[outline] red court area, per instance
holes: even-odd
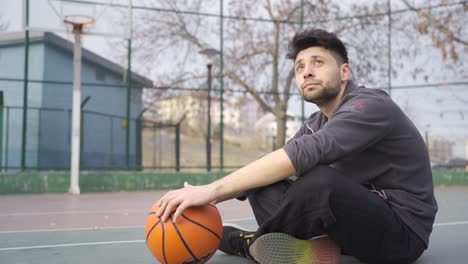
[[[150,191],[146,192],[89,193],[77,195],[63,194],[17,195],[0,196],[0,231],[21,231],[90,228],[104,228],[144,226],[146,215],[153,203],[163,195],[166,191]],[[224,221],[232,221],[253,218],[252,212],[246,202],[231,200],[217,205]]]

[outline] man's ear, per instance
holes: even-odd
[[[349,66],[349,64],[345,63],[343,63],[340,67],[340,71],[341,81],[348,81],[350,78],[351,74]]]

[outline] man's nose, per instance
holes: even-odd
[[[303,74],[304,79],[311,78],[309,77],[314,77],[315,75],[315,71],[314,67],[313,67],[309,64],[310,65],[306,65],[304,69]]]

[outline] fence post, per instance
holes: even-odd
[[[5,133],[6,131],[5,140],[5,167],[4,165],[5,171],[8,171],[8,163],[9,145],[9,124],[10,120],[9,116],[10,108],[8,107],[6,107],[6,126]]]
[[[176,131],[175,153],[176,155],[176,171],[179,172],[180,170],[180,128],[181,124],[186,117],[186,113],[184,113],[184,114],[178,122],[177,122],[175,127]]]
[[[142,146],[142,134],[141,136],[142,131],[142,127],[141,123],[142,123],[140,118],[138,118],[136,119],[135,128],[136,131],[135,136],[135,140],[136,162],[136,166],[138,170],[142,170],[141,152]]]
[[[176,134],[175,145],[175,149],[176,167],[176,171],[179,172],[180,170],[180,123],[177,123],[175,129]]]
[[[79,152],[80,158],[80,168],[83,164],[83,158],[84,143],[83,139],[84,129],[84,123],[85,119],[84,117],[83,110],[85,106],[91,98],[91,96],[86,96],[86,97],[82,102],[80,108],[80,113],[81,111],[80,117],[81,121],[80,122],[80,154]]]
[[[126,168],[128,171],[129,167],[129,155],[130,133],[130,122],[131,108],[130,110],[131,104],[130,98],[131,96],[132,80],[131,59],[131,52],[132,42],[130,37],[128,40],[128,52],[127,56],[128,61],[127,70],[127,86],[126,107],[126,124],[127,124],[126,128],[125,147],[125,162]]]
[[[0,173],[2,170],[2,163],[3,145],[3,108],[3,91],[0,91]]]
[[[136,158],[136,166],[138,170],[142,170],[142,124],[142,120],[141,120],[143,115],[148,109],[149,108],[144,108],[139,114],[136,119],[135,122],[135,148],[136,154],[135,152]]]
[[[29,66],[28,68],[29,56],[29,28],[28,30],[29,24],[29,0],[25,1],[25,24],[26,28],[25,33],[25,45],[24,68],[24,75],[23,98],[23,118],[22,122],[23,126],[22,128],[21,163],[21,171],[24,171],[26,164],[26,143],[27,127],[27,123],[28,91],[28,72]]]
[[[220,143],[219,142],[220,149],[219,153],[220,161],[219,159],[220,166],[220,170],[223,171],[224,169],[224,57],[223,59],[224,54],[223,47],[224,49],[223,36],[223,9],[224,11],[223,4],[223,0],[221,0],[220,3],[220,131],[219,129]]]
[[[208,71],[208,81],[207,102],[207,126],[206,147],[206,167],[208,172],[212,171],[211,170],[211,86],[212,82],[211,75],[211,70],[212,66],[213,65],[209,64],[207,65]]]

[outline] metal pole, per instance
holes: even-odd
[[[391,80],[392,76],[392,72],[391,67],[392,69],[391,50],[391,30],[392,26],[391,9],[391,0],[389,0],[387,1],[388,11],[388,91],[390,96],[391,96],[392,82]]]
[[[80,138],[81,116],[81,48],[81,35],[80,31],[74,29],[75,42],[74,49],[74,53],[73,62],[74,66],[73,85],[73,95],[72,116],[72,138],[71,161],[71,176],[69,192],[73,194],[80,194],[79,181],[80,159]]]
[[[0,91],[0,173],[3,169],[2,167],[3,149],[3,108],[4,106],[3,101],[3,91]]]
[[[83,110],[85,106],[91,98],[91,96],[86,96],[86,97],[80,105],[81,116],[80,117],[80,168],[83,167],[83,160],[84,142],[83,137],[84,133],[84,129],[85,119],[84,115]]]
[[[152,140],[153,146],[153,168],[156,168],[156,140]],[[157,138],[156,133],[156,128],[153,123],[152,130],[153,128],[153,139],[156,139]]]
[[[176,135],[175,149],[176,167],[176,172],[179,172],[180,170],[180,127],[181,123],[177,123],[175,129]]]
[[[276,138],[273,134],[272,139],[272,151],[275,151],[276,148],[275,143]]]
[[[304,25],[304,0],[301,0],[301,5],[300,24],[300,28],[302,29]],[[301,100],[301,122],[304,123],[305,121],[305,102],[303,98]]]
[[[129,169],[129,151],[130,129],[130,104],[131,88],[132,84],[131,67],[131,38],[129,38],[128,41],[128,56],[127,77],[127,85],[126,116],[126,130],[125,151],[125,160],[126,168]]]
[[[133,14],[132,9],[133,5],[133,1],[129,0],[129,20],[128,43],[127,72],[127,91],[126,114],[126,128],[125,151],[125,165],[128,170],[129,166],[130,134],[130,122],[131,108],[130,102],[132,83],[131,57],[132,43],[132,36]]]
[[[10,108],[8,107],[6,107],[6,126],[5,145],[5,167],[4,165],[5,171],[8,171],[8,163],[9,145],[9,126],[10,120],[9,116]]]
[[[29,0],[26,0],[25,5],[25,29],[26,27],[25,34],[25,47],[24,70],[24,76],[23,99],[23,125],[22,134],[21,157],[21,171],[24,171],[25,167],[26,142],[27,128],[27,116],[28,100],[27,102],[28,96],[28,78],[29,44]]]
[[[426,145],[429,151],[429,132],[427,129],[425,132],[425,139]]]
[[[208,82],[207,103],[207,133],[206,144],[207,164],[207,171],[211,171],[211,86],[212,82],[211,75],[211,70],[212,66],[213,65],[209,64],[207,65],[208,71]]]
[[[135,137],[135,146],[136,162],[136,166],[138,170],[141,170],[142,168],[141,155],[141,125],[141,117],[140,117],[136,119],[135,130],[136,130]]]
[[[142,152],[141,154],[142,148],[142,119],[143,115],[148,109],[149,108],[144,108],[139,114],[136,119],[136,123],[135,132],[136,130],[135,137],[135,144],[136,166],[138,170],[142,170]]]
[[[224,101],[224,86],[223,73],[224,69],[223,52],[223,0],[221,0],[220,3],[220,132],[219,130],[220,136],[220,170],[223,171],[224,167],[224,151],[223,147],[224,137],[224,120],[223,116],[224,106],[223,107]]]

